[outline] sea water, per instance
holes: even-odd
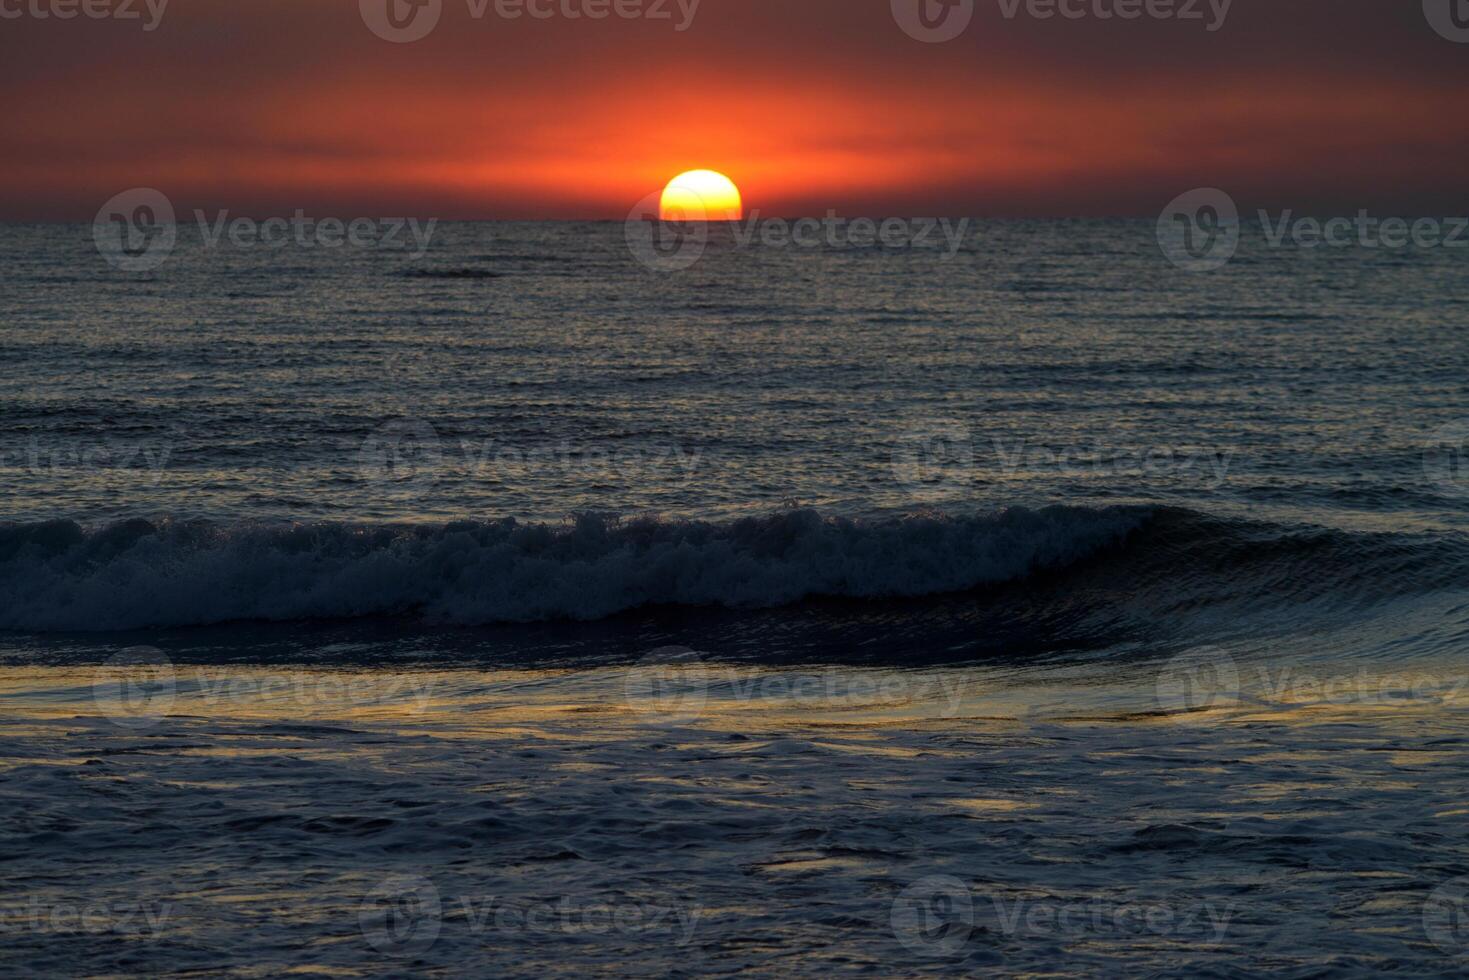
[[[975,222],[958,250],[826,244],[777,247],[717,232],[692,268],[664,272],[640,264],[619,223],[438,224],[428,249],[212,245],[186,225],[165,264],[142,274],[110,269],[84,226],[3,226],[0,365],[0,746],[1,929],[17,970],[265,975],[310,967],[348,975],[708,972],[924,974],[971,970],[1103,974],[1441,975],[1463,965],[1469,789],[1464,773],[1469,546],[1464,256],[1451,249],[1301,249],[1249,238],[1227,267],[1191,273],[1166,262],[1145,221]]]

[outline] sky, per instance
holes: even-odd
[[[1327,213],[1464,214],[1468,142],[1469,44],[1447,40],[1430,25],[1420,0],[1235,0],[1222,20],[1200,0],[1201,20],[1098,18],[1120,0],[1069,0],[1084,17],[1032,17],[1025,0],[977,0],[969,27],[951,41],[927,44],[904,33],[888,0],[700,0],[666,0],[667,18],[567,18],[599,0],[548,0],[553,17],[506,19],[483,0],[442,0],[437,25],[419,41],[391,44],[368,28],[371,0],[232,0],[160,0],[84,0],[130,6],[139,19],[35,16],[76,0],[0,0],[0,220],[88,220],[114,193],[140,186],[159,188],[179,206],[263,217],[275,214],[616,219],[680,171],[709,167],[735,179],[748,207],[769,215],[1155,216],[1170,199],[1196,186],[1223,187],[1245,206]]]

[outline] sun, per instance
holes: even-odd
[[[660,221],[739,221],[743,219],[743,207],[741,195],[735,184],[723,174],[709,170],[693,170],[681,174],[670,181],[662,192],[660,204]]]

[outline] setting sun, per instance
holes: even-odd
[[[660,219],[666,221],[738,221],[743,219],[743,206],[739,190],[729,178],[720,173],[709,170],[695,170],[683,173],[671,180],[663,191],[660,203]]]

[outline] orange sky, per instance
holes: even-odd
[[[0,218],[86,220],[114,193],[133,186],[157,186],[183,208],[229,209],[238,214],[432,215],[447,218],[616,218],[678,171],[707,167],[727,173],[764,214],[1151,215],[1183,189],[1222,186],[1248,206],[1464,213],[1469,136],[1462,96],[1469,91],[1469,44],[1451,44],[1429,29],[1417,0],[1237,0],[1220,31],[1185,22],[1005,19],[997,0],[981,0],[969,31],[947,44],[919,44],[897,28],[886,0],[702,0],[687,32],[666,21],[472,18],[466,0],[446,0],[438,28],[423,41],[395,46],[370,34],[353,0],[172,0],[154,32],[120,20],[0,19]]]

